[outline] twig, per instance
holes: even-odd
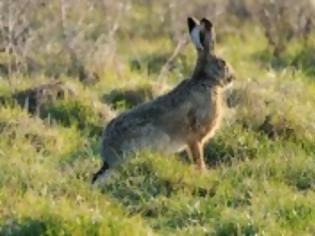
[[[176,47],[171,55],[162,67],[158,76],[157,81],[161,81],[161,83],[164,83],[165,81],[165,75],[169,70],[171,64],[180,52],[185,45],[186,45],[188,40],[187,39],[186,37],[182,36],[178,42]]]

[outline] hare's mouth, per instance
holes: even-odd
[[[228,89],[232,87],[235,79],[234,77],[229,77],[228,79],[227,77],[226,83],[223,85],[224,89]]]

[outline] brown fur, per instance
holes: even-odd
[[[170,92],[152,101],[140,105],[120,115],[111,121],[103,132],[102,141],[102,156],[107,166],[111,167],[119,163],[121,159],[129,153],[144,149],[150,149],[165,153],[174,153],[182,150],[186,148],[192,156],[196,164],[199,169],[205,169],[205,165],[203,157],[203,145],[212,137],[219,126],[222,115],[222,94],[224,87],[234,79],[234,75],[229,65],[222,59],[217,56],[208,48],[212,41],[210,33],[212,29],[204,32],[205,44],[205,50],[198,52],[198,57],[196,66],[193,74],[191,78],[183,81]]]

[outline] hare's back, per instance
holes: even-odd
[[[167,94],[163,95],[152,101],[145,103],[139,105],[134,108],[119,115],[111,121],[108,125],[105,130],[104,135],[111,136],[122,135],[126,135],[130,132],[134,132],[139,128],[149,125],[157,125],[163,120],[168,117],[172,114],[176,114],[189,100],[189,91],[187,91],[188,80],[185,80],[179,85],[174,89]]]

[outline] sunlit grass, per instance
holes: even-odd
[[[227,60],[235,69],[237,80],[228,97],[232,99],[233,107],[226,110],[226,118],[220,130],[204,149],[208,170],[202,174],[179,155],[165,156],[148,151],[140,152],[113,170],[109,179],[101,179],[94,187],[90,184],[91,176],[101,165],[99,152],[100,144],[100,133],[104,124],[110,120],[109,116],[104,120],[98,115],[105,109],[112,115],[136,105],[126,98],[124,91],[131,88],[135,94],[146,86],[158,87],[158,95],[183,79],[188,78],[196,58],[192,46],[185,46],[174,62],[173,68],[166,73],[165,85],[157,80],[161,67],[172,53],[174,46],[168,39],[132,39],[133,48],[123,43],[114,58],[88,65],[100,75],[100,81],[93,85],[85,86],[69,75],[61,75],[58,79],[65,82],[74,92],[72,96],[49,105],[44,115],[29,114],[16,104],[0,104],[0,235],[150,235],[155,234],[166,235],[312,235],[315,231],[314,219],[315,215],[315,154],[314,150],[315,134],[315,86],[312,74],[304,68],[291,66],[289,60],[299,53],[301,46],[293,43],[286,53],[289,62],[280,62],[277,68],[270,60],[267,43],[261,31],[249,26],[248,31],[226,36],[217,43],[217,53]],[[12,77],[13,85],[4,77],[0,79],[0,95],[10,96],[12,91],[20,91],[52,80],[46,74],[18,75]],[[103,98],[114,89],[121,89],[122,98],[110,103]],[[267,116],[272,116],[267,128],[261,128]],[[280,133],[273,136],[267,133],[273,129]],[[137,65],[130,63],[136,60]]]

